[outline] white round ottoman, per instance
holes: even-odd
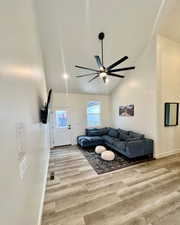
[[[101,154],[101,158],[106,161],[110,161],[114,160],[115,156],[115,154],[111,151],[105,151]]]
[[[104,152],[105,150],[106,152],[106,148],[103,146],[98,146],[95,148],[95,152],[98,154],[100,154]]]

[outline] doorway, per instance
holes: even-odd
[[[69,108],[59,108],[52,111],[52,121],[51,119],[52,127],[52,138],[53,140],[52,147],[55,147],[67,145],[71,145],[72,143],[71,127],[70,116],[70,112]]]

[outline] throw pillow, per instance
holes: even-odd
[[[116,129],[112,128],[110,128],[108,134],[109,136],[117,138],[118,136],[118,131]]]
[[[120,133],[119,138],[121,141],[126,141],[130,138],[129,135],[122,133]]]
[[[129,131],[129,133],[130,137],[135,138],[144,139],[144,135],[142,134],[137,133],[132,131]]]
[[[86,136],[95,136],[94,133],[95,132],[98,130],[95,128],[86,128],[85,132],[86,134]]]
[[[136,141],[140,140],[142,139],[134,137],[130,137],[126,139],[127,142]]]
[[[130,132],[122,129],[118,129],[119,134],[123,134],[128,135],[129,133]]]
[[[86,135],[89,136],[99,136],[106,135],[108,132],[108,128],[90,128],[86,129]]]

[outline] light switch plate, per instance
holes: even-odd
[[[16,124],[16,134],[17,150],[17,155],[19,166],[19,170],[20,178],[23,179],[28,167],[27,154],[26,155],[25,144],[25,124],[23,122],[19,122],[17,123]]]
[[[24,156],[19,165],[20,178],[23,179],[28,167],[27,160],[26,156]]]
[[[21,162],[25,154],[25,128],[24,123],[20,122],[19,121],[16,125],[16,135],[17,151],[17,155],[19,162]]]

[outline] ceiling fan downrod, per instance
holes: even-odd
[[[99,32],[98,38],[101,42],[101,56],[102,64],[104,64],[104,48],[103,43],[104,45],[103,41],[105,37],[105,35],[102,31],[100,34]]]

